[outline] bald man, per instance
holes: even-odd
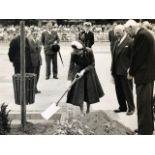
[[[142,24],[142,28],[143,27],[149,30],[152,30],[152,26],[148,21],[144,21]]]
[[[133,114],[135,109],[133,97],[132,86],[132,80],[128,80],[127,77],[127,71],[129,68],[131,61],[131,52],[132,52],[131,48],[132,40],[127,34],[124,29],[124,26],[122,25],[117,25],[114,30],[115,36],[119,39],[115,42],[114,47],[112,53],[112,59],[111,72],[114,79],[116,94],[119,106],[119,108],[113,111],[117,113],[122,112],[126,112],[127,115],[131,115]]]
[[[155,36],[155,35],[153,31],[153,26],[151,25],[152,24],[147,21],[145,21],[142,23],[142,27],[148,30],[153,36],[154,38]]]
[[[154,129],[153,114],[153,91],[155,76],[155,42],[154,38],[151,34],[147,29],[141,27],[140,24],[133,20],[129,20],[125,25],[128,30],[129,34],[134,37],[133,48],[133,56],[132,61],[128,75],[128,79],[131,79],[133,76],[136,85],[137,103],[138,124],[138,131],[137,129],[138,134],[146,135],[150,135],[153,134]]]

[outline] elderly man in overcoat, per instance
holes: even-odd
[[[15,75],[16,73],[20,73],[20,35],[17,35],[16,37],[12,39],[9,46],[9,50],[8,55],[11,62],[13,63]],[[32,71],[32,62],[30,54],[30,46],[27,36],[25,39],[25,55],[26,69],[26,73],[31,73]]]
[[[141,27],[140,28],[140,24],[133,20],[128,20],[125,25],[127,29],[129,34],[134,37],[133,48],[133,56],[132,61],[128,75],[128,79],[134,78],[136,86],[137,102],[138,125],[138,129],[136,131],[140,134],[145,135],[149,135],[153,134],[154,129],[153,112],[153,91],[155,76],[155,42],[154,38],[151,33],[147,30]]]

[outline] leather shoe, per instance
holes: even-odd
[[[133,115],[134,114],[134,110],[128,110],[126,114],[126,115],[130,116],[128,115]]]
[[[44,79],[48,80],[50,78],[48,76]]]
[[[133,135],[141,135],[138,130],[139,129],[135,129],[134,132],[135,134]]]
[[[37,94],[41,93],[41,91],[37,90],[34,92]]]
[[[134,131],[136,136],[137,135],[152,135],[153,133],[154,132],[143,133],[143,134],[138,131],[138,129],[135,129]]]
[[[127,111],[125,110],[117,109],[113,111],[116,113],[125,112]]]
[[[56,76],[53,76],[54,79],[60,79]]]
[[[135,129],[134,132],[137,133],[138,133],[138,129]]]

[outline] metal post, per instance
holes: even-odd
[[[21,75],[20,88],[20,96],[21,112],[21,124],[23,129],[25,129],[26,121],[26,105],[25,90],[25,23],[26,22],[22,21],[20,23],[20,30],[21,28],[20,37],[20,71]]]

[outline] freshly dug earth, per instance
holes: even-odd
[[[64,124],[53,122],[52,124],[51,122],[34,124],[30,123],[27,124],[26,127],[25,131],[22,131],[21,127],[18,125],[12,125],[12,128],[10,133],[8,134],[15,135],[25,135],[23,134],[30,135],[132,135],[133,133],[132,131],[118,122],[113,120],[106,115],[104,111],[96,111],[82,117],[81,115],[76,115],[76,117],[71,120],[73,121],[62,123]],[[70,119],[71,119],[71,118],[67,118]]]
[[[107,116],[107,114],[102,111],[95,111],[97,112],[93,112],[87,115],[82,120],[83,123],[88,125],[91,129],[92,130],[94,131],[96,135],[130,135],[134,134],[131,130],[120,123],[114,120],[113,120]]]

